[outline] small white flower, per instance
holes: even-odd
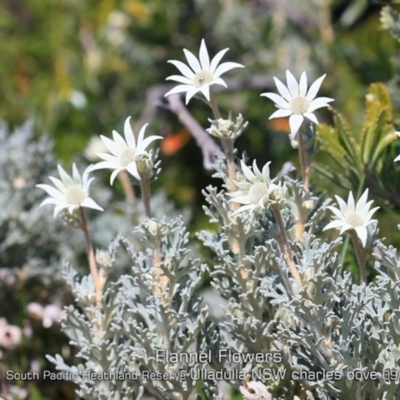
[[[398,155],[394,160],[394,162],[400,161],[400,155]],[[397,132],[393,132],[399,137],[400,137],[400,131],[395,131]]]
[[[274,77],[275,82],[280,95],[270,92],[260,94],[269,98],[276,103],[277,110],[268,119],[285,117],[290,116],[289,121],[292,138],[297,133],[305,117],[318,125],[318,121],[313,112],[317,109],[328,106],[328,103],[334,101],[334,99],[323,97],[316,98],[317,93],[326,75],[325,74],[319,78],[308,88],[306,72],[303,72],[298,83],[290,71],[286,70],[287,83],[287,87],[278,79]]]
[[[258,168],[255,160],[253,163],[253,172],[241,159],[241,167],[246,180],[242,181],[234,181],[236,185],[240,190],[229,194],[228,195],[232,197],[231,202],[235,202],[243,205],[236,210],[232,215],[248,210],[252,212],[257,209],[260,208],[264,209],[267,203],[272,200],[278,200],[282,198],[284,189],[281,185],[277,185],[273,183],[276,179],[271,180],[270,177],[269,162],[265,164],[261,172]]]
[[[362,244],[365,248],[368,233],[367,228],[368,225],[377,221],[371,219],[372,215],[380,208],[378,207],[370,209],[373,200],[367,203],[368,194],[368,190],[367,188],[361,197],[355,205],[353,194],[350,190],[347,202],[347,205],[344,200],[338,196],[335,196],[339,205],[339,208],[331,206],[327,207],[335,214],[336,218],[327,225],[323,230],[335,228],[340,229],[340,234],[344,233],[345,231],[354,229]]]
[[[91,167],[91,171],[101,169],[114,169],[110,179],[111,186],[119,172],[126,170],[139,181],[140,179],[136,163],[136,158],[141,155],[146,154],[146,149],[149,144],[155,140],[162,139],[162,136],[150,136],[145,139],[144,138],[145,131],[148,124],[144,125],[140,131],[136,142],[134,134],[130,124],[130,116],[125,120],[124,129],[124,133],[125,139],[114,130],[113,133],[113,140],[101,135],[102,140],[107,149],[112,154],[104,153],[97,153],[98,156],[105,161],[99,162]]]
[[[268,391],[266,387],[260,382],[254,381],[247,383],[247,388],[243,386],[240,386],[240,391],[243,395],[244,396],[244,400],[272,400],[272,396]]]
[[[56,188],[46,184],[38,184],[36,186],[46,191],[51,196],[42,202],[40,206],[51,204],[55,205],[54,214],[54,218],[64,209],[68,209],[69,213],[72,214],[74,210],[80,207],[85,207],[103,211],[103,210],[94,200],[89,197],[89,187],[94,178],[89,178],[90,166],[85,170],[82,176],[82,178],[75,164],[73,164],[72,173],[72,179],[59,164],[58,169],[61,180],[53,177],[49,177]]]
[[[218,65],[224,55],[229,49],[227,48],[218,52],[216,56],[210,61],[208,51],[204,39],[202,39],[198,60],[192,53],[186,49],[183,50],[185,54],[189,67],[181,61],[173,60],[167,62],[174,64],[184,76],[174,75],[165,79],[172,80],[182,84],[177,86],[164,95],[166,96],[178,93],[186,92],[186,105],[194,95],[200,91],[209,102],[210,100],[210,85],[217,84],[227,87],[226,83],[220,76],[231,69],[245,67],[238,63],[228,62]]]

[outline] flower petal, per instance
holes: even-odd
[[[210,99],[210,85],[208,84],[204,85],[200,88],[200,90],[203,94],[209,103]]]
[[[185,100],[185,104],[187,105],[192,97],[197,94],[200,90],[200,89],[193,86],[188,90],[187,91]]]
[[[127,171],[134,177],[140,181],[140,176],[138,172],[136,163],[134,162],[132,163],[130,163],[127,167]]]
[[[308,112],[312,112],[316,110],[317,109],[324,107],[328,107],[329,105],[328,103],[333,101],[335,100],[327,97],[320,97],[311,101],[309,106],[308,108]]]
[[[263,96],[268,98],[275,102],[275,104],[282,108],[287,109],[289,108],[289,103],[282,97],[274,93],[268,92],[267,93],[263,93],[259,96]]]
[[[121,147],[117,146],[117,145],[115,142],[108,138],[102,135],[100,137],[107,149],[110,153],[117,157],[118,157],[121,155],[122,151]]]
[[[244,66],[238,63],[232,62],[227,62],[218,66],[213,74],[213,76],[218,77],[224,73],[232,69],[237,68],[244,68]]]
[[[317,79],[310,87],[306,96],[307,100],[311,101],[315,98],[322,83],[326,76],[326,74],[324,74],[324,75]]]
[[[101,169],[119,169],[121,168],[120,165],[110,161],[103,161],[95,164],[91,167],[91,171],[93,171]]]
[[[193,80],[195,76],[195,74],[187,65],[180,61],[174,60],[168,60],[168,63],[175,65],[182,74],[189,79]]]
[[[278,90],[281,96],[288,101],[292,100],[293,96],[290,93],[288,89],[278,78],[274,77],[274,80]]]
[[[113,130],[112,132],[113,138],[113,140],[116,145],[120,149],[119,151],[123,150],[121,149],[126,149],[128,146],[126,142],[123,138],[117,131]],[[129,126],[129,119],[126,119],[125,122],[125,130],[127,127],[128,124]]]
[[[207,48],[204,39],[202,39],[200,47],[199,56],[200,61],[202,69],[205,70],[209,70],[210,68],[210,60]]]
[[[115,169],[112,173],[110,177],[110,185],[112,186],[115,179],[119,173],[120,172],[125,169],[123,168],[117,168],[119,169]]]
[[[44,190],[52,197],[59,200],[64,201],[65,201],[65,195],[58,190],[51,186],[46,184],[37,184],[36,187],[38,187]]]
[[[367,239],[368,234],[367,230],[365,226],[360,226],[356,228],[355,229],[355,230],[363,246],[364,247],[365,247]]]
[[[305,117],[311,121],[315,124],[317,125],[319,124],[318,120],[314,114],[310,112],[307,112],[303,114],[304,116]]]
[[[72,171],[73,169],[73,178],[74,182],[79,184],[82,185],[82,180],[79,172],[77,168],[75,162],[73,165]]]
[[[211,61],[210,67],[210,71],[214,76],[214,73],[219,63],[225,54],[229,49],[229,47],[218,52]]]
[[[287,86],[293,98],[299,96],[299,87],[298,83],[292,74],[289,70],[286,70]]]
[[[202,69],[198,59],[195,57],[193,53],[186,49],[183,49],[184,52],[189,65],[193,70],[196,73],[200,71]]]
[[[81,202],[81,207],[85,207],[90,208],[101,211],[104,211],[104,209],[97,204],[92,198],[88,197],[87,198],[86,197],[82,203]]]
[[[126,142],[127,146],[135,150],[136,146],[136,142],[135,138],[130,122],[131,117],[129,116],[130,117],[126,118],[124,125],[124,134]]]
[[[65,171],[61,166],[62,165],[59,165],[57,166],[60,177],[64,184],[68,187],[74,185],[74,181],[72,179]]]
[[[144,146],[145,147],[143,144],[144,135],[148,125],[149,125],[149,123],[145,123],[147,124],[143,125],[139,132],[137,143],[137,147],[139,150],[139,146],[142,150]]]
[[[303,96],[304,97],[306,96],[307,88],[307,79],[306,72],[303,72],[300,78],[299,87],[299,96]]]
[[[62,181],[58,179],[51,176],[49,176],[49,178],[55,186],[61,193],[65,193],[68,189]]]
[[[280,109],[276,111],[269,117],[269,119],[278,118],[288,117],[288,116],[292,115],[292,110]]]
[[[354,197],[352,191],[350,191],[349,194],[347,202],[348,212],[351,213],[355,212],[355,204]]]
[[[323,231],[334,228],[339,228],[343,226],[343,222],[339,220],[333,220],[327,225],[323,228]]]
[[[188,85],[192,85],[193,83],[193,79],[190,79],[186,77],[178,75],[173,75],[168,77],[167,76],[166,80],[171,80]]]
[[[242,171],[246,178],[246,179],[252,183],[254,183],[257,181],[256,178],[256,177],[247,165],[241,159],[241,165]]]
[[[150,136],[140,142],[140,146],[137,149],[138,152],[146,150],[149,144],[156,140],[160,140],[164,138],[161,136],[157,136],[153,135],[151,136]]]
[[[227,88],[227,84],[226,83],[223,79],[219,77],[215,77],[212,82],[212,83],[209,84],[214,84],[221,85]]]
[[[194,87],[193,85],[178,85],[169,91],[163,96],[166,97],[173,94],[177,94],[179,93],[191,91]],[[198,90],[195,87],[196,91]]]
[[[294,114],[289,117],[289,123],[291,130],[291,134],[293,135],[297,133],[304,119],[305,118],[301,115],[298,115]]]

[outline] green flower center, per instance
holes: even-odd
[[[350,225],[355,228],[361,226],[365,224],[364,218],[358,214],[354,212],[355,213],[350,213],[346,218],[346,222]]]
[[[260,199],[264,198],[263,197],[268,195],[268,188],[266,184],[262,182],[255,182],[257,183],[253,184],[249,191],[249,197],[252,203],[257,204],[259,203]]]
[[[203,86],[212,82],[213,80],[213,76],[209,71],[205,70],[200,70],[202,71],[197,72],[194,78],[194,86],[197,88],[199,88]]]
[[[297,115],[301,115],[307,112],[309,107],[310,103],[305,97],[301,96],[298,96],[289,101],[289,107],[292,112]]]
[[[69,188],[66,194],[66,201],[68,204],[75,205],[79,205],[84,201],[87,196],[86,197],[86,193],[81,187],[75,186],[77,187],[73,187]]]
[[[133,149],[129,148],[126,149],[125,148],[119,157],[119,160],[121,167],[125,167],[134,161],[135,152]]]

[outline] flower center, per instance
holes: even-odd
[[[125,167],[134,161],[135,152],[133,149],[129,148],[126,149],[125,148],[119,157],[119,160],[121,167]]]
[[[365,224],[364,218],[358,214],[356,213],[350,213],[346,218],[346,222],[355,228],[361,226]]]
[[[307,112],[307,111],[309,107],[310,103],[305,97],[301,96],[298,96],[289,101],[289,107],[292,112],[297,115],[301,115]]]
[[[200,70],[202,71],[197,72],[194,78],[194,84],[196,88],[199,88],[203,86],[212,82],[213,80],[213,76],[210,72],[205,70]]]
[[[268,188],[266,184],[262,182],[255,182],[257,183],[253,184],[249,191],[249,197],[252,202],[253,203],[257,205],[261,198],[262,198],[267,195],[268,195]]]
[[[81,187],[77,186],[75,187],[71,187],[66,194],[66,200],[68,204],[76,205],[80,205],[85,199],[86,197],[86,193]]]

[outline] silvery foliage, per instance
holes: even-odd
[[[292,254],[303,284],[299,285],[292,277],[280,247],[280,232],[274,215],[269,208],[251,213],[245,212],[233,217],[231,204],[225,190],[210,186],[203,191],[208,205],[203,208],[217,230],[199,232],[197,236],[214,254],[213,262],[206,265],[197,259],[190,258],[189,237],[181,218],[144,219],[130,236],[117,238],[109,248],[111,259],[115,258],[118,246],[124,245],[133,260],[131,272],[108,284],[100,306],[96,306],[94,285],[90,276],[79,277],[71,265],[64,266],[64,275],[76,298],[77,306],[68,307],[62,329],[77,347],[82,364],[68,367],[60,356],[49,357],[60,371],[109,371],[138,372],[135,380],[110,380],[100,383],[83,377],[78,382],[77,394],[85,399],[140,399],[148,395],[158,399],[194,399],[200,393],[200,398],[221,399],[229,394],[220,392],[217,382],[210,380],[199,386],[190,376],[190,371],[202,369],[245,372],[248,380],[260,379],[275,400],[300,399],[396,399],[400,397],[397,379],[385,377],[383,372],[400,367],[400,288],[400,259],[396,250],[377,239],[377,226],[372,227],[366,249],[374,248],[375,267],[378,278],[367,286],[358,284],[349,272],[342,273],[338,255],[342,246],[342,237],[329,241],[322,239],[322,230],[328,221],[327,207],[330,203],[303,189],[302,183],[290,173],[282,178],[287,190],[287,197],[279,206]],[[168,350],[174,354],[226,350],[241,354],[280,353],[281,362],[257,362],[245,358],[226,362],[214,357],[210,365],[198,363],[170,363],[156,358],[157,350]],[[211,277],[212,292],[207,289],[203,304],[197,292],[206,269]],[[145,372],[171,373],[170,380],[145,380]],[[227,178],[223,160],[216,160],[216,177],[224,180],[226,188]],[[213,309],[224,303],[223,313],[209,312],[205,303],[210,303],[211,292]],[[245,383],[233,375],[227,382],[237,389]],[[281,372],[280,378],[262,377],[265,370],[270,374]],[[298,235],[299,219],[304,221],[303,232]]]

